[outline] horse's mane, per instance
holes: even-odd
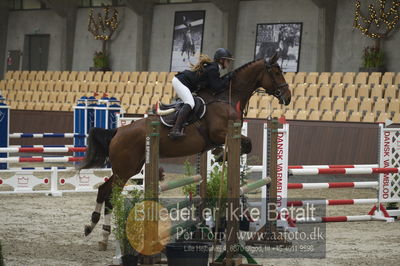
[[[256,59],[247,63],[246,63],[239,67],[234,70],[233,71],[235,77],[236,75],[236,74],[246,68],[250,65],[258,61],[263,60],[265,59],[263,58],[258,58],[260,59]]]

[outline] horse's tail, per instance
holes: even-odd
[[[112,139],[116,133],[118,129],[113,129],[109,130],[100,128],[91,128],[88,138],[87,149],[85,158],[81,165],[78,169],[100,168],[105,167],[108,162],[109,150],[109,145]]]

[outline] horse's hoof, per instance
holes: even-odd
[[[87,225],[85,225],[84,232],[85,236],[88,236],[92,231],[92,230],[91,226]]]
[[[99,251],[106,251],[107,249],[107,243],[103,242],[104,241],[99,241],[98,243]]]
[[[165,172],[163,167],[159,167],[159,181],[164,181],[165,177]]]

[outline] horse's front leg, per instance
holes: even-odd
[[[249,154],[252,150],[252,142],[250,138],[246,136],[242,135],[241,138],[241,155],[245,154]]]
[[[251,139],[246,136],[242,135],[241,138],[241,155],[245,154],[249,154],[252,150],[252,144]],[[223,150],[222,146],[219,146],[212,151],[212,153],[215,157],[215,161],[218,162],[222,162],[223,160],[224,148]]]

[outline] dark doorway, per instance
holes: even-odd
[[[23,59],[23,63],[22,70],[35,71],[47,71],[49,49],[50,35],[46,34],[41,34],[39,35],[25,35],[24,48]]]

